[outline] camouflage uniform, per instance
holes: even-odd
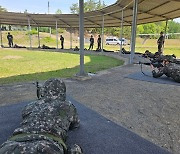
[[[158,52],[161,52],[162,50],[162,46],[163,48],[165,37],[164,39],[163,32],[161,32],[160,35],[159,39],[157,40],[158,48]]]
[[[171,77],[175,81],[180,83],[180,68],[177,64],[171,63],[165,65],[164,66],[159,68],[157,73],[154,69],[152,72],[153,77],[157,78],[163,75],[164,73],[167,77]]]
[[[81,154],[82,152],[81,148],[77,145],[75,145],[70,149],[68,149],[65,143],[67,135],[67,130],[78,127],[80,122],[76,109],[70,102],[66,101],[66,87],[64,82],[60,80],[56,79],[50,79],[44,83],[44,84],[40,89],[40,93],[41,97],[40,100],[32,102],[25,107],[22,113],[23,120],[20,127],[15,130],[12,136],[5,143],[0,146],[0,154],[10,154],[15,153],[20,154],[40,154],[38,153],[47,154],[62,154],[66,153],[73,154]]]

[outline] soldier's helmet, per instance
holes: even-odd
[[[163,60],[165,60],[163,61],[173,62],[173,57],[171,55],[168,55],[164,56]]]
[[[41,94],[42,98],[49,100],[53,100],[58,99],[62,101],[65,101],[66,99],[66,87],[64,81],[54,78],[50,78],[52,79],[48,79],[41,88]]]

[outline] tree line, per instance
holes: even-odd
[[[165,32],[165,28],[166,22],[164,21],[161,22],[151,23],[139,25],[137,27],[137,34],[158,34],[162,31]],[[97,3],[96,0],[89,0],[84,3],[84,12],[92,11],[104,8],[105,7],[106,7],[105,3],[100,0]],[[167,22],[169,23],[168,24],[166,32],[169,33],[180,33],[180,23],[175,22],[172,20]],[[106,35],[110,35],[119,37],[120,36],[121,28],[119,27],[111,27],[109,28],[104,28],[104,32]],[[127,27],[123,27],[123,36],[127,38],[130,38],[131,34],[131,27],[129,26],[125,26]],[[75,3],[70,7],[71,13],[77,13],[79,12],[79,8],[78,3]],[[101,28],[90,28],[92,29],[87,29],[88,33],[89,31],[92,33],[101,33]],[[178,36],[174,35],[172,35],[168,37],[171,38],[175,38]],[[153,37],[159,37],[157,36],[150,36]]]

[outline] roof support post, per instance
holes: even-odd
[[[166,20],[165,30],[164,35],[164,40],[165,42],[167,30],[168,20]],[[164,43],[162,49],[162,54],[164,54]]]
[[[51,26],[49,29],[50,36],[51,38],[52,31]]]
[[[1,43],[1,47],[3,47],[3,43],[2,36],[1,23],[0,25],[0,33]]]
[[[84,65],[84,0],[79,0],[79,29],[80,45],[80,71],[78,75],[81,76],[85,76]]]
[[[56,21],[56,48],[58,49],[58,28],[57,27],[58,27],[57,23],[57,19]]]
[[[103,16],[102,23],[102,39],[101,46],[102,44],[101,50],[103,53],[104,43],[104,13],[103,15],[102,18]]]
[[[70,49],[72,49],[72,27],[70,27]]]
[[[39,27],[37,27],[38,33],[38,48],[40,48],[40,38],[39,31]]]
[[[121,30],[120,37],[121,41],[120,48],[120,52],[118,53],[121,53],[122,49],[122,45],[123,45],[122,41],[123,35],[123,25],[124,13],[122,8],[121,17]]]
[[[32,48],[32,44],[31,31],[30,18],[28,16],[28,26],[29,36],[30,44],[30,48]]]
[[[133,19],[131,31],[131,51],[129,63],[132,64],[133,64],[134,54],[135,56],[135,50],[136,36],[136,32],[137,22],[137,18],[138,4],[138,0],[134,0],[133,9]]]

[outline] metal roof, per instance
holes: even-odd
[[[79,27],[79,15],[77,14],[32,14],[26,13],[4,12],[0,12],[0,24],[20,25],[27,26],[28,24],[28,18],[29,18],[31,26],[48,27],[55,27],[56,25],[56,19],[57,21],[57,26],[61,28],[66,28],[70,27],[75,28]],[[123,8],[124,20],[123,25],[126,26],[131,26],[132,22],[133,10],[133,0],[119,0],[114,4],[106,7],[100,10],[88,12],[84,13],[84,27],[87,28],[91,28],[100,27],[102,26],[103,18],[103,14],[104,16],[104,27],[119,27],[121,22],[121,16],[122,10]],[[138,15],[137,24],[142,24],[154,22],[167,20],[176,18],[180,17],[180,0],[139,0],[138,5]]]

